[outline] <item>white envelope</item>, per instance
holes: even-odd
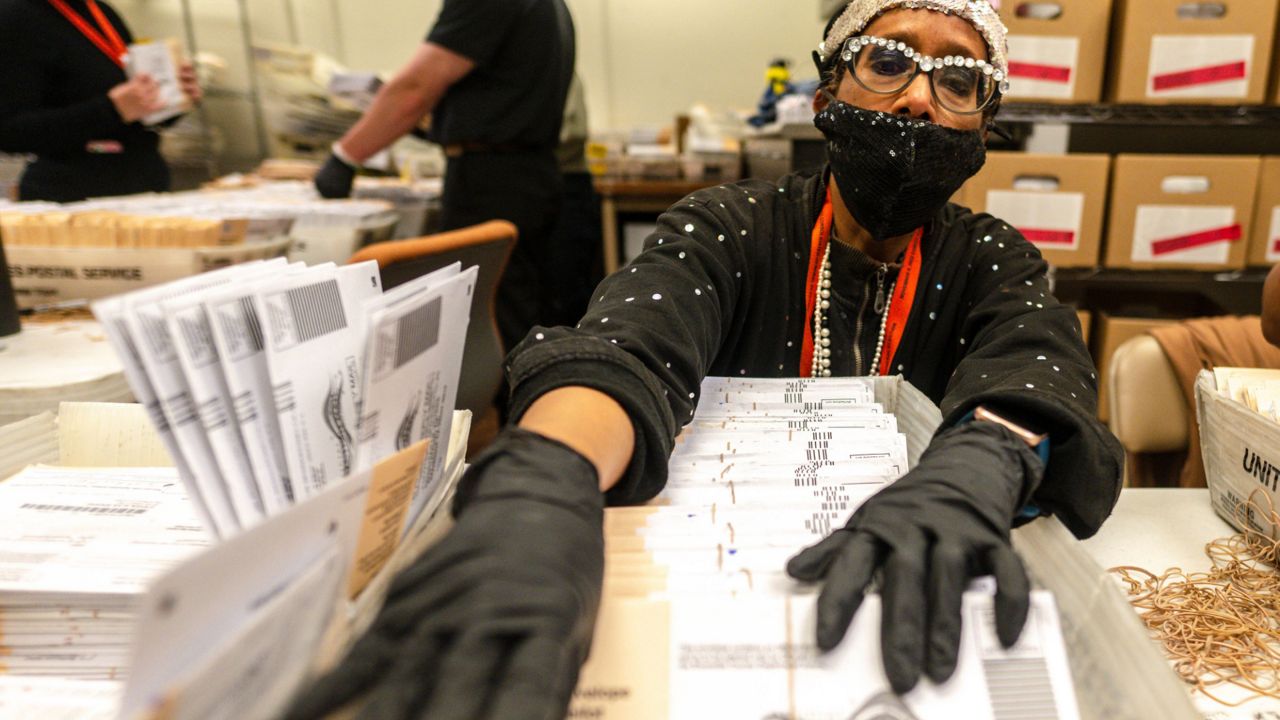
[[[355,471],[358,394],[362,387],[362,361],[365,338],[363,303],[381,293],[380,277],[376,262],[368,262],[336,268],[318,268],[282,278],[278,283],[257,288],[254,301],[263,326],[268,370],[272,381],[275,408],[279,418],[289,475],[297,499],[312,497],[327,485]]]
[[[265,357],[261,323],[253,300],[256,282],[245,282],[204,294],[202,305],[209,319],[214,343],[221,361],[220,367],[243,444],[268,512],[273,515],[292,505],[296,497],[290,480]],[[304,266],[293,264],[285,272],[290,274],[303,270]]]
[[[410,289],[377,300],[370,303],[369,330],[365,364],[365,388],[362,399],[358,468],[365,468],[425,437],[431,440],[406,525],[411,524],[432,497],[444,470],[444,463],[477,274],[476,267],[447,278],[428,276],[412,283],[418,290]]]

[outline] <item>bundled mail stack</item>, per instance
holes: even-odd
[[[1217,388],[1236,402],[1245,405],[1251,410],[1273,421],[1280,422],[1280,370],[1274,369],[1244,368],[1215,368],[1214,372]]]
[[[605,598],[591,656],[575,697],[574,713],[613,720],[714,717],[951,718],[961,707],[966,718],[1073,718],[1078,715],[1053,597],[1037,591],[1024,637],[1013,650],[1003,651],[995,637],[989,586],[966,597],[965,637],[957,675],[941,687],[927,682],[900,699],[891,692],[879,659],[879,596],[868,596],[844,643],[827,655],[815,648],[816,590],[791,581],[784,569],[788,558],[839,528],[863,502],[907,470],[910,456],[906,433],[912,434],[917,453],[930,436],[919,409],[936,412],[927,399],[901,381],[890,379],[706,379],[695,415],[678,440],[664,491],[649,506],[607,510]]]
[[[322,200],[308,184],[297,182],[273,184],[237,190],[151,194],[103,198],[65,204],[38,202],[0,204],[0,230],[7,246],[66,247],[204,247],[266,242],[296,236],[304,239],[315,229],[333,228],[349,232],[395,224],[398,218],[392,205],[377,199],[351,200]]]
[[[100,301],[92,306],[123,363],[132,393],[147,409],[204,524],[219,537],[233,536],[422,440],[430,441],[405,524],[410,524],[436,498],[455,401],[476,270],[462,271],[457,264],[383,293],[376,264],[307,266],[278,259],[244,264]]]
[[[43,676],[90,680],[121,680],[127,665],[138,604],[150,580],[208,546],[213,539],[196,516],[173,469],[79,469],[33,467],[0,484],[0,675]]]

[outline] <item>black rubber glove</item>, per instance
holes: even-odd
[[[323,166],[318,170],[313,179],[314,185],[322,197],[329,199],[348,198],[351,194],[356,174],[356,168],[350,165],[331,152]]]
[[[972,578],[992,574],[999,584],[995,600],[997,635],[1007,648],[1017,641],[1029,611],[1029,580],[1009,541],[1013,522],[1040,482],[1044,467],[1038,456],[1014,433],[996,423],[972,422],[937,435],[914,469],[859,506],[845,527],[791,559],[786,569],[791,576],[806,583],[826,579],[818,603],[817,643],[824,652],[840,644],[877,570],[883,569],[881,642],[884,667],[893,690],[903,694],[914,687],[923,671],[935,682],[945,682],[955,671],[961,636],[961,600]]]
[[[369,632],[358,641],[340,666],[302,694],[287,716],[293,719],[320,718],[368,692],[359,717],[396,720],[401,718],[547,720],[563,718],[591,643],[603,578],[603,499],[594,465],[567,446],[529,431],[507,430],[473,464],[462,479],[454,505],[458,523],[443,540],[393,581],[386,603]]]

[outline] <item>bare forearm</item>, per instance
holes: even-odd
[[[1268,341],[1275,345],[1280,346],[1280,265],[1277,265],[1270,273],[1264,286],[1262,305],[1262,326],[1263,332]]]
[[[380,89],[369,109],[353,128],[344,135],[339,144],[350,159],[361,163],[387,147],[414,128],[423,116],[431,110],[438,98],[428,97],[424,90],[406,83],[392,82]]]
[[[608,490],[616,484],[628,466],[634,449],[634,429],[630,419],[621,405],[604,393],[585,387],[565,387],[550,392],[535,401],[520,420],[519,426],[563,443],[580,453],[596,466],[602,491]]]

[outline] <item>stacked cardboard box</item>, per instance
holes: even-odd
[[[1261,158],[1253,157],[1120,155],[1116,157],[1105,264],[1109,267],[1136,269],[1181,269],[1212,270],[1241,269],[1245,266],[1246,242],[1254,217],[1254,194],[1261,166]]]
[[[1010,91],[1008,99],[1016,101],[1089,103],[1100,101],[1103,85],[1111,11],[1111,0],[1058,0],[1052,3],[1023,0],[1003,4],[999,13],[1008,28]]]
[[[1109,100],[1122,103],[1260,104],[1266,102],[1278,6],[1277,0],[1216,0],[1212,2],[1188,2],[1184,0],[1116,0]]]
[[[1104,213],[1108,192],[1110,157],[1105,155],[1049,155],[1003,152],[991,152],[984,169],[966,185],[958,201],[976,212],[986,212],[1013,225],[1029,240],[1038,246],[1048,263],[1060,267],[1092,267],[1097,265],[1101,249]]]

